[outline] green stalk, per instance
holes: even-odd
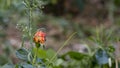
[[[70,35],[70,36],[63,44],[58,50],[55,55],[51,58],[50,62],[54,60],[54,59],[63,48],[71,39],[77,32],[74,32],[74,33]],[[48,62],[47,68],[49,67],[49,63]]]
[[[29,29],[29,33],[30,43],[32,47],[32,32],[31,34],[32,30],[31,32],[32,28],[31,29],[32,18],[32,9],[33,8],[29,7],[29,25],[28,23]]]
[[[28,25],[28,36],[30,39],[30,43],[32,47],[32,29],[31,25],[32,21],[32,10],[33,8],[29,5],[31,5],[31,1],[30,3],[31,0],[24,0],[25,6],[27,9],[28,7],[28,11],[26,10],[28,13],[29,20]]]
[[[35,64],[37,57],[38,52],[38,48],[36,48],[35,53],[33,60],[33,64]]]

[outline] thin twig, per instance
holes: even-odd
[[[71,35],[70,36],[63,44],[58,50],[55,55],[51,58],[50,62],[54,60],[54,59],[57,55],[63,48],[70,40],[77,32],[75,32]],[[47,68],[48,68],[49,64],[48,62]]]

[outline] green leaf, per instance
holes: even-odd
[[[43,60],[39,58],[37,58],[36,61],[38,64],[42,64],[43,62]]]
[[[56,66],[58,66],[62,64],[63,62],[63,60],[61,59],[57,59],[55,63]]]
[[[85,58],[86,57],[88,57],[88,55],[81,53],[73,51],[71,51],[63,55],[63,58],[67,55],[71,56],[69,57],[76,60],[81,60]]]
[[[115,5],[118,7],[120,6],[120,0],[114,0]]]
[[[26,63],[22,62],[24,63],[20,63],[15,66],[15,68],[36,68],[30,64]]]
[[[6,64],[1,68],[14,68],[14,65],[10,64]]]
[[[46,51],[40,48],[38,48],[38,51],[37,50],[37,48],[33,48],[33,52],[35,55],[36,50],[37,52],[37,57],[39,58],[43,58],[41,59],[47,58],[47,56]]]
[[[115,49],[113,46],[108,46],[107,50],[112,53],[116,50]]]
[[[46,53],[47,53],[47,58],[50,59],[57,53],[53,50],[52,49],[48,49]]]
[[[40,43],[35,43],[35,45],[38,49],[41,45]]]
[[[95,57],[99,65],[100,64],[101,65],[109,63],[108,62],[108,58],[109,58],[107,53],[105,52],[107,51],[102,50],[98,50],[95,55]]]
[[[38,51],[37,50],[37,48],[33,48],[33,52],[35,55],[36,50],[37,52],[37,57],[41,59],[46,59],[50,60],[56,53],[55,51],[51,49],[45,50],[44,50],[40,48],[38,48]]]
[[[0,65],[4,65],[4,64],[8,63],[8,60],[6,56],[1,55],[0,58]]]
[[[22,63],[22,68],[33,68],[35,67],[29,64],[25,63],[23,65]]]
[[[23,60],[28,61],[28,51],[26,49],[22,48],[18,50],[17,49],[16,55],[18,58]]]

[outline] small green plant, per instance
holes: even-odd
[[[76,33],[73,33],[59,49],[57,52],[56,52],[51,49],[45,50],[44,47],[45,49],[45,45],[44,44],[46,39],[45,38],[46,34],[42,31],[40,30],[42,29],[38,30],[35,34],[33,39],[35,43],[35,47],[33,47],[29,49],[27,49],[23,47],[17,50],[16,55],[17,57],[23,61],[24,62],[17,63],[19,64],[15,65],[15,68],[53,68],[59,64],[61,63],[58,61],[63,61],[60,59],[58,59],[57,55],[60,51],[68,42]]]
[[[89,43],[88,46],[86,46],[88,52],[86,53],[82,53],[71,51],[67,53],[62,55],[61,57],[64,61],[65,62],[61,65],[64,66],[61,68],[113,68],[117,67],[114,65],[116,64],[115,61],[115,59],[114,53],[115,49],[113,43],[112,45],[113,41],[115,42],[115,40],[113,40],[112,34],[113,34],[111,30],[107,31],[109,30],[104,30],[106,29],[102,27],[98,29],[97,29],[94,36],[90,38],[91,42],[93,42],[92,46],[91,44],[91,47]]]
[[[87,51],[86,53],[82,53],[75,51],[70,51],[61,55],[59,55],[59,53],[62,49],[70,40],[76,33],[77,32],[72,33],[69,37],[57,51],[55,51],[52,49],[46,49],[45,43],[46,41],[46,33],[44,28],[41,28],[37,30],[37,31],[33,29],[33,24],[32,26],[33,21],[33,17],[32,13],[36,8],[41,9],[42,5],[46,4],[43,1],[39,0],[24,0],[24,4],[26,8],[26,11],[28,15],[28,20],[27,24],[20,24],[23,25],[19,27],[21,28],[23,34],[22,37],[22,42],[21,47],[17,50],[16,51],[16,55],[19,60],[16,64],[6,64],[1,68],[115,68],[115,67],[117,68],[116,64],[115,59],[114,53],[115,49],[113,45],[113,42],[116,42],[116,37],[115,37],[112,35],[114,30],[110,29],[111,30],[106,30],[104,27],[96,28],[96,30],[97,31],[93,32],[93,36],[89,38],[92,43],[92,45],[86,42],[84,43],[89,45],[87,46],[86,44]],[[30,42],[30,48],[25,48],[24,40],[26,37],[29,42]],[[79,30],[79,28],[75,28],[77,29],[78,32]],[[0,58],[4,58],[2,57],[0,57]],[[6,61],[8,60],[3,60]],[[36,27],[35,29],[37,29]],[[79,31],[78,33],[80,33]]]

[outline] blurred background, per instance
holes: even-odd
[[[45,43],[46,48],[51,48],[55,50],[59,50],[58,49],[73,32],[77,32],[77,33],[73,39],[67,44],[61,52],[62,53],[64,53],[71,50],[82,52],[86,52],[86,48],[85,46],[89,44],[92,45],[92,44],[93,43],[88,40],[90,37],[95,35],[95,30],[101,28],[101,26],[104,27],[105,30],[110,30],[111,32],[114,28],[115,31],[113,33],[113,38],[119,38],[120,36],[120,0],[43,0],[43,2],[39,3],[44,5],[32,10],[31,26],[32,32],[32,37],[36,30],[40,28],[46,28],[47,38],[46,45]],[[29,20],[29,15],[28,10],[25,6],[23,0],[0,0],[0,61],[0,65],[4,65],[5,63],[9,61],[15,63],[18,61],[18,60],[15,55],[16,49],[20,48],[23,42],[25,47],[28,48],[30,47],[29,37],[28,36],[28,32],[29,28],[26,26],[30,25],[28,24]],[[113,44],[115,44],[117,58],[119,59],[119,57],[120,47],[119,42],[113,42]],[[5,60],[2,63],[1,61]]]

